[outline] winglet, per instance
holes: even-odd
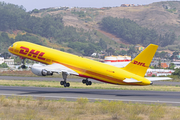
[[[145,74],[153,58],[154,54],[155,54],[158,47],[158,45],[151,44],[144,50],[135,58],[123,69],[126,70],[130,72],[138,75],[144,77]]]

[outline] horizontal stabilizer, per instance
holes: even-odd
[[[171,80],[173,78],[167,77],[144,77],[150,81],[158,81],[167,80]]]
[[[135,79],[131,78],[129,78],[131,79],[127,78],[124,80],[123,81],[123,82],[130,83],[137,83],[142,82]]]

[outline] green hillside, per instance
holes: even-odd
[[[161,50],[165,49],[169,49],[174,51],[178,51],[179,49],[178,50],[180,44],[179,39],[180,41],[180,32],[179,34],[180,26],[180,6],[180,2],[178,1],[163,1],[165,2],[160,2],[154,3],[147,5],[141,5],[133,7],[119,7],[121,6],[113,7],[107,7],[96,9],[98,8],[66,8],[62,7],[57,9],[49,8],[41,10],[36,13],[32,13],[31,15],[38,17],[42,17],[48,14],[53,15],[61,14],[63,17],[63,21],[66,26],[72,26],[78,28],[82,28],[87,31],[92,30],[96,30],[101,33],[109,39],[108,43],[108,47],[113,47],[114,49],[118,49],[121,45],[117,43],[121,43],[128,45],[133,44],[135,44],[135,43],[125,39],[120,36],[114,35],[115,34],[109,35],[108,33],[104,33],[109,31],[106,31],[102,32],[101,23],[103,18],[111,16],[111,17],[116,18],[124,18],[129,19],[133,21],[137,24],[144,29],[154,30],[158,37],[157,41],[161,40],[163,41],[158,43],[158,44],[163,47],[160,47]],[[176,38],[174,42],[170,41],[166,44],[165,45],[166,42],[162,39],[166,39],[165,38],[171,36],[174,32],[176,37]],[[145,44],[141,43],[140,44],[145,46],[151,42],[146,42]],[[110,41],[115,41],[116,43],[114,46]]]
[[[7,4],[3,2],[0,3],[0,52],[6,52],[9,45],[16,41],[27,41],[32,42],[76,54],[88,56],[94,52],[107,51],[113,48],[114,52],[111,53],[116,55],[122,53],[119,48],[125,48],[122,50],[128,50],[128,48],[137,45],[135,44],[140,44],[146,47],[148,44],[153,43],[160,45],[160,50],[168,49],[174,51],[179,51],[180,39],[180,33],[178,32],[180,29],[180,2],[176,1],[170,1],[164,2],[153,3],[149,5],[142,6],[128,7],[117,7],[94,8],[70,8],[66,7],[52,8],[48,8],[40,10],[35,9],[30,12],[26,12],[24,7],[11,4]],[[108,17],[115,20],[115,22],[107,22]]]
[[[74,51],[70,49],[66,50],[69,52],[74,53],[78,52],[79,54],[86,55],[90,55],[95,51],[99,51],[104,48],[98,45],[100,44],[96,38],[97,37],[93,37],[90,35],[95,33],[92,31],[89,32],[82,29],[76,29],[75,27],[69,26],[64,26],[61,15],[47,15],[43,17],[35,17],[30,15],[29,13],[25,12],[24,8],[22,7],[11,4],[0,3],[0,30],[4,32],[1,33],[1,39],[0,43],[3,43],[0,45],[3,45],[2,49],[4,50],[4,48],[12,44],[13,42],[18,41],[27,41],[42,45],[46,45],[47,46],[46,42],[41,40],[41,36],[46,38],[52,43],[66,47],[69,47],[75,50],[76,51]],[[9,38],[7,32],[11,33],[15,30],[20,30],[26,32],[24,35],[17,34],[15,38]],[[64,52],[64,49],[60,49],[63,50]]]

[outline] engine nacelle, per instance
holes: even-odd
[[[45,70],[46,69],[40,68],[44,66],[36,64],[31,67],[31,71],[35,74],[39,76],[42,76],[53,75],[53,72]]]

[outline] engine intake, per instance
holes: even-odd
[[[47,70],[43,69],[41,72],[42,76],[46,76],[47,74]]]
[[[45,70],[45,69],[39,67],[42,67],[42,65],[38,65],[37,67],[37,65],[33,65],[31,68],[31,71],[35,74],[39,76],[42,76],[53,75],[53,72]]]

